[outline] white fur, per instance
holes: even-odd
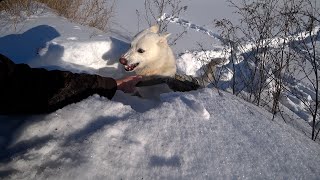
[[[144,79],[148,79],[155,76],[166,77],[173,77],[176,72],[176,64],[174,55],[172,51],[167,42],[167,39],[170,34],[159,34],[159,26],[155,25],[141,32],[136,35],[131,43],[131,48],[121,57],[127,60],[127,64],[124,66],[130,66],[139,63],[133,70],[136,74],[144,77]],[[144,98],[153,99],[159,99],[161,94],[171,91],[167,84],[158,84],[153,86],[143,87],[137,87],[138,94]],[[139,48],[143,50],[143,53],[139,52]]]
[[[131,48],[122,56],[127,60],[129,65],[139,63],[139,65],[133,70],[137,75],[141,75],[145,77],[152,76],[167,76],[171,77],[175,75],[176,71],[176,67],[175,58],[173,53],[167,42],[167,37],[171,34],[161,34],[163,35],[158,34],[159,28],[157,25],[155,25],[137,34],[131,43]],[[145,52],[141,53],[137,51],[141,49]]]

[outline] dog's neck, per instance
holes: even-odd
[[[148,68],[149,69],[145,68],[147,69],[143,69],[136,74],[139,74],[140,75],[149,77],[154,76],[171,77],[173,77],[175,74],[175,70],[172,70],[172,68],[168,69],[168,71],[163,71],[163,69],[159,70],[161,69],[152,68],[154,69]]]

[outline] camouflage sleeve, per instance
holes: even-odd
[[[208,64],[204,66],[204,73],[202,76],[198,77],[194,77],[189,75],[181,74],[177,74],[176,73],[174,77],[152,77],[147,80],[139,82],[136,86],[138,87],[155,85],[157,84],[166,83],[172,90],[177,91],[187,91],[196,90],[196,89],[205,87],[212,83],[216,83],[215,74],[217,65],[222,63],[225,59],[219,58],[217,58],[212,60]]]
[[[188,75],[175,74],[175,79],[177,79],[183,81],[188,81],[193,83],[199,86],[200,87],[205,87],[212,83],[216,83],[217,79],[216,80],[215,74],[217,70],[217,65],[222,64],[222,63],[227,60],[223,58],[217,58],[213,59],[207,64],[203,67],[203,75],[199,77],[195,77]]]
[[[192,81],[192,77],[190,75],[190,77],[186,75],[177,75],[176,73],[175,77],[157,77],[146,80],[140,82],[136,85],[137,87],[150,86],[158,84],[166,83],[173,91],[178,91],[182,92],[194,90],[198,89],[200,87],[197,83]]]

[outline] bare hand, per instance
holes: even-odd
[[[120,90],[126,93],[130,93],[134,92],[135,89],[135,85],[143,78],[140,76],[130,76],[126,77],[122,79],[116,80],[117,84],[118,90]]]

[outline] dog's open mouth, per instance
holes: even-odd
[[[128,64],[124,66],[125,70],[128,71],[132,71],[140,64],[138,63],[134,63],[136,64],[132,64],[130,65]]]

